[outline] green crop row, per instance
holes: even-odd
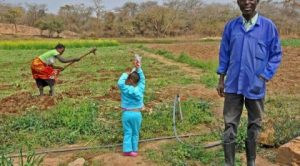
[[[119,42],[115,40],[106,40],[101,39],[95,40],[77,40],[63,39],[61,40],[8,40],[0,41],[0,49],[10,50],[15,49],[51,49],[55,47],[58,43],[62,43],[63,44],[68,48],[73,48],[92,47],[100,47],[115,46],[119,45]]]
[[[300,39],[284,39],[281,41],[282,45],[282,46],[286,46],[299,47],[300,45]]]

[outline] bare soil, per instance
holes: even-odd
[[[172,142],[172,140],[163,140],[161,141],[152,142],[146,143],[141,143],[139,155],[136,157],[126,157],[122,155],[122,153],[121,146],[114,150],[109,150],[109,152],[105,152],[108,150],[103,149],[103,152],[85,152],[87,153],[79,152],[74,152],[54,153],[45,155],[42,165],[45,166],[68,165],[67,164],[75,160],[80,157],[84,158],[88,164],[101,165],[126,166],[136,166],[134,165],[143,166],[147,166],[158,165],[148,160],[146,157],[145,151],[148,149],[159,149],[160,146],[164,144]],[[70,147],[75,147],[84,146],[80,144],[76,145],[68,146],[65,148]],[[15,163],[19,163],[18,162],[17,158]]]
[[[33,27],[22,25],[17,25],[17,30],[16,32],[14,24],[12,24],[0,23],[0,38],[2,34],[3,35],[9,35],[6,37],[13,36],[10,38],[15,38],[16,36],[20,37],[25,36],[30,37],[30,38],[38,36],[40,37],[41,33],[40,29]],[[60,35],[61,37],[66,38],[71,38],[78,37],[78,34],[75,33],[70,31],[63,31]],[[49,36],[49,32],[47,31],[43,31],[42,35],[45,36]],[[53,36],[57,36],[56,32]]]
[[[192,56],[193,58],[203,60],[215,60],[218,58],[219,44],[215,42],[208,43],[204,42],[199,42],[201,43],[191,43],[163,44],[156,44],[148,45],[149,48],[156,49],[161,49],[169,51],[173,53],[178,54],[185,53]]]
[[[165,58],[159,55],[149,53],[145,52],[144,51],[143,55],[149,58],[152,58],[158,60],[158,61],[167,65],[173,66],[177,66],[183,71],[186,73],[190,74],[188,75],[194,78],[199,79],[199,77],[202,73],[203,72],[199,69],[198,68],[194,68],[186,64],[175,62],[171,60]]]
[[[11,84],[0,84],[0,90],[7,90],[13,87]]]
[[[268,82],[267,89],[268,89],[268,93],[273,94],[283,94],[281,93],[289,94],[293,94],[300,95],[300,83],[299,85],[300,79],[300,48],[290,47],[283,47],[283,57],[281,65],[278,70],[278,71],[272,80]],[[186,53],[192,57],[196,59],[207,61],[205,60],[218,60],[219,45],[215,42],[208,43],[202,42],[199,43],[192,43],[160,44],[154,44],[146,45],[150,48],[155,49],[162,49],[178,54],[182,53]]]
[[[300,64],[300,48],[288,47],[284,47],[283,50],[283,57],[281,65],[278,70],[278,71],[273,79],[269,82],[267,86],[269,93],[274,94],[282,94],[299,95],[300,93]]]
[[[63,96],[66,96],[70,98],[76,98],[80,97],[89,96],[92,94],[89,90],[77,88],[73,88],[73,89],[64,93]]]
[[[48,109],[53,106],[60,100],[62,100],[62,96],[58,96],[60,95],[54,97],[48,96],[33,96],[31,93],[27,92],[20,92],[2,99],[0,102],[1,107],[0,108],[0,114],[11,113],[20,113],[24,111],[29,108],[36,107],[42,110]]]
[[[111,86],[111,87],[103,96],[95,97],[93,98],[99,100],[104,101],[108,99],[114,101],[121,101],[119,90],[117,86]]]

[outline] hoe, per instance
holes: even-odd
[[[97,49],[95,48],[94,48],[87,53],[83,55],[79,58],[80,60],[88,55],[92,53],[95,55],[96,55],[96,53]],[[62,69],[64,70],[74,63],[76,62],[72,62],[68,64]]]

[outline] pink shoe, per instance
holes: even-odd
[[[135,157],[139,155],[138,154],[137,152],[131,152],[130,155],[131,157]]]
[[[131,156],[131,153],[133,152],[123,152],[123,156]]]

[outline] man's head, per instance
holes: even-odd
[[[126,81],[126,85],[129,85],[136,86],[138,82],[140,79],[140,78],[137,72],[135,71],[131,73],[130,73]]]
[[[60,54],[61,55],[62,55],[65,49],[65,46],[63,44],[59,43],[60,44],[57,44],[55,48]]]
[[[241,11],[243,15],[246,20],[250,20],[256,13],[256,10],[255,12],[258,2],[259,4],[259,0],[237,0],[237,2]]]

